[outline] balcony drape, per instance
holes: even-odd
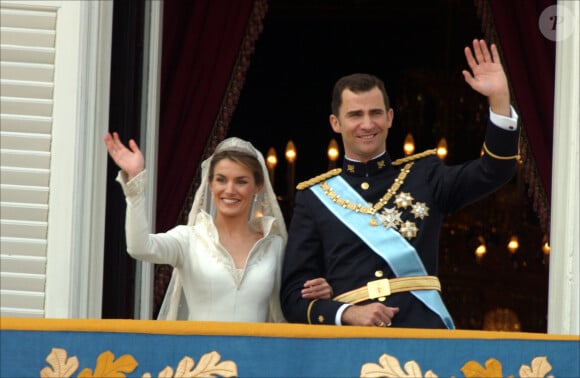
[[[481,20],[485,38],[498,44],[511,87],[513,99],[520,116],[522,126],[521,151],[523,162],[524,179],[528,185],[528,192],[544,233],[549,234],[552,163],[553,125],[555,71],[555,42],[543,35],[539,26],[539,21],[543,11],[556,4],[557,0],[474,0]]]
[[[163,21],[161,92],[158,156],[156,231],[163,232],[182,222],[189,210],[201,161],[211,154],[218,143],[226,136],[229,122],[237,104],[255,43],[262,29],[262,22],[267,10],[267,0],[198,0],[194,1],[164,0]],[[156,268],[155,291],[155,305],[161,301],[167,282],[168,268],[163,266]]]
[[[267,8],[266,2],[261,0],[242,0],[238,1],[218,0],[189,1],[175,0],[165,0],[163,12],[163,33],[160,118],[157,193],[156,228],[158,232],[165,231],[179,223],[179,217],[200,164],[205,154],[211,154],[211,147],[218,143],[225,134],[222,130],[214,130],[215,126],[226,128],[237,102],[255,40],[261,29],[261,23]]]

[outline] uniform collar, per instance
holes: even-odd
[[[343,172],[351,175],[364,177],[376,175],[391,165],[391,160],[389,155],[385,152],[377,157],[365,163],[353,161],[345,157],[343,161]]]

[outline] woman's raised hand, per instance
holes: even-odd
[[[131,179],[144,170],[144,158],[136,142],[132,139],[129,140],[128,149],[120,140],[117,132],[107,133],[104,138],[105,143],[109,154],[119,168],[127,174],[129,181]]]

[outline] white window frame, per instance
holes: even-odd
[[[46,261],[46,279],[44,307],[44,316],[50,318],[101,318],[102,288],[107,159],[102,138],[108,128],[110,63],[113,7],[113,1],[53,0],[29,0],[7,1],[2,4],[23,8],[57,10],[55,47],[54,84],[50,157],[50,172]]]

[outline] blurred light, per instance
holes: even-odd
[[[405,156],[413,154],[415,150],[415,144],[414,139],[411,133],[408,133],[405,138],[403,149],[404,147],[404,152]]]
[[[483,325],[482,329],[488,331],[510,331],[517,332],[521,331],[521,324],[517,315],[516,312],[508,308],[497,308],[493,310],[488,311],[484,314]]]
[[[547,241],[543,243],[542,247],[542,251],[544,255],[549,255],[550,251],[550,246],[548,242]]]
[[[483,236],[478,236],[478,240],[479,244],[477,248],[475,250],[476,259],[479,261],[487,252],[487,248],[485,242],[485,238],[484,240]]]
[[[266,158],[266,163],[269,168],[274,168],[277,164],[278,161],[275,149],[272,147],[269,148]]]
[[[507,245],[507,248],[511,254],[515,253],[519,247],[519,242],[517,236],[513,235],[510,239]]]
[[[446,138],[442,137],[437,146],[437,154],[441,160],[444,160],[448,153],[448,147],[447,143]]]
[[[328,159],[333,162],[336,162],[339,156],[339,147],[337,142],[334,138],[330,140],[330,141],[327,154],[328,154]]]
[[[288,162],[293,163],[296,159],[297,155],[295,146],[292,140],[289,140],[287,144],[285,153],[286,159]]]
[[[476,256],[483,256],[487,251],[485,244],[481,244],[476,248],[475,252]]]
[[[548,256],[550,253],[551,248],[546,234],[544,234],[542,241],[542,251],[545,256]]]

